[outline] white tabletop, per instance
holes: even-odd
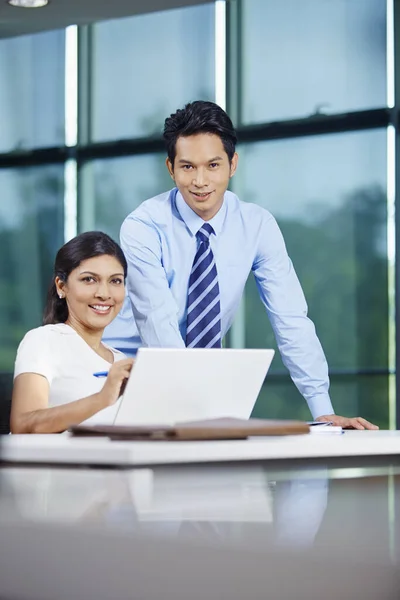
[[[339,457],[359,456],[400,455],[400,431],[348,431],[341,435],[328,434],[320,435],[305,435],[270,437],[256,437],[246,440],[228,441],[176,442],[127,442],[111,441],[106,438],[73,438],[66,435],[14,435],[4,436],[1,441],[1,460],[7,462],[110,465],[119,466],[138,466],[142,465],[217,462],[274,460],[279,459]]]

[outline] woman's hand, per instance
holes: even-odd
[[[104,406],[109,406],[115,403],[123,392],[126,382],[129,377],[134,361],[131,357],[120,361],[116,361],[111,367],[104,385],[101,391],[99,392],[99,396]]]

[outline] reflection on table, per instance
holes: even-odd
[[[398,524],[394,522],[393,501],[390,496],[396,493],[400,479],[399,472],[385,469],[376,470],[332,469],[324,466],[275,471],[260,464],[239,465],[206,465],[134,469],[130,470],[16,467],[0,469],[0,519],[7,522],[23,520],[56,523],[80,523],[91,526],[162,536],[171,536],[217,543],[270,547],[304,548],[314,546],[318,548],[336,548],[339,554],[360,547],[371,556],[393,561],[399,556],[395,548]]]

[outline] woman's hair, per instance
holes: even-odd
[[[203,133],[207,133],[217,135],[221,140],[230,162],[233,158],[237,141],[236,133],[230,118],[222,108],[213,102],[205,101],[194,101],[194,102],[186,104],[184,108],[177,111],[165,120],[163,136],[166,146],[169,159],[173,167],[176,154],[176,145],[177,139],[181,136],[186,137]]]
[[[55,278],[59,277],[63,282],[67,282],[70,273],[80,265],[85,260],[99,256],[106,255],[111,256],[116,258],[123,268],[125,279],[127,274],[127,263],[123,252],[119,245],[110,237],[105,233],[97,231],[83,233],[75,237],[61,247],[57,253],[55,261],[53,279],[48,291],[46,307],[44,311],[43,322],[44,325],[50,324],[65,323],[68,318],[68,308],[65,298],[59,299],[55,282]]]

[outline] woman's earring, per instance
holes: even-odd
[[[60,293],[59,296],[60,299],[63,299],[64,297],[64,295]]]

